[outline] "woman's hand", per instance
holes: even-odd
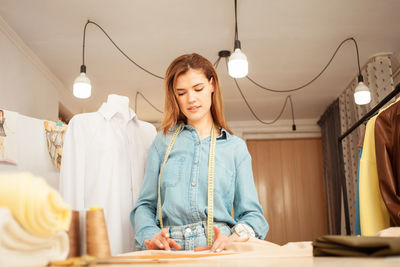
[[[163,228],[159,233],[154,234],[154,235],[151,240],[145,240],[146,249],[149,250],[171,250],[171,248],[178,249],[182,247],[172,239],[169,238],[169,232],[167,228]]]
[[[214,234],[214,243],[212,246],[202,247],[195,248],[194,251],[200,251],[209,250],[213,252],[219,252],[223,250],[229,244],[233,242],[238,240],[239,236],[235,233],[229,236],[229,237],[221,233],[220,229],[216,226],[213,226]]]

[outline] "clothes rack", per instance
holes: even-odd
[[[355,130],[356,128],[376,114],[379,110],[381,108],[400,92],[400,82],[392,92],[391,92],[380,102],[372,109],[366,114],[358,121],[351,126],[347,131],[338,138],[338,145],[339,153],[342,178],[341,189],[342,187],[343,200],[344,210],[345,216],[346,232],[347,236],[351,234],[349,214],[347,194],[346,178],[345,176],[343,155],[342,140]]]

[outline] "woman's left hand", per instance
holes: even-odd
[[[214,243],[212,246],[202,247],[195,248],[194,251],[200,251],[209,250],[213,252],[220,252],[229,244],[233,242],[238,240],[238,236],[237,234],[233,234],[229,236],[229,237],[221,233],[220,229],[216,226],[213,226],[214,234]]]

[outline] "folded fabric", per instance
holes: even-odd
[[[65,259],[68,253],[69,247],[68,235],[63,231],[59,231],[52,236],[47,238],[39,237],[33,235],[24,230],[13,217],[9,209],[4,207],[0,207],[0,266],[46,266],[49,261],[60,260]]]
[[[47,184],[44,179],[35,177],[29,173],[0,173],[0,206],[9,208],[13,216],[25,230],[34,235],[41,237],[49,237],[61,230],[68,230],[71,217],[71,210],[68,204],[65,203],[58,192]]]
[[[376,234],[376,236],[385,237],[399,237],[400,239],[400,227],[390,227],[385,229],[384,229],[380,231]]]
[[[372,256],[372,257],[396,255],[400,255],[400,237],[384,237],[362,236],[343,236],[327,235],[317,238],[313,243],[313,256],[340,256],[363,257]]]

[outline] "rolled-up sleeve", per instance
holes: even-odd
[[[138,199],[130,215],[130,220],[135,233],[135,244],[136,248],[142,250],[146,249],[144,242],[145,240],[149,240],[157,233],[162,230],[157,226],[156,216],[157,208],[157,192],[158,178],[161,161],[156,147],[157,137],[156,137],[149,151],[146,167],[144,182]]]
[[[251,157],[244,142],[243,145],[239,151],[240,158],[236,168],[236,178],[234,202],[234,212],[235,220],[239,223],[244,223],[252,227],[258,239],[264,239],[269,229],[269,226],[264,216],[262,208],[259,202],[253,178],[253,175],[251,163]]]

